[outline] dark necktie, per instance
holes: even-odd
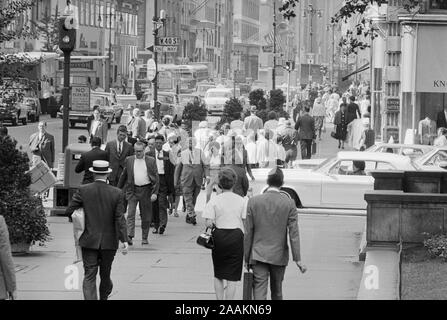
[[[121,147],[121,143],[119,143],[118,146],[118,155],[121,156],[121,151],[122,153]]]

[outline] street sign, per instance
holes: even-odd
[[[90,88],[87,86],[77,86],[73,85],[72,87],[71,106],[72,110],[79,111],[89,111],[90,109]]]
[[[179,37],[158,37],[158,41],[157,45],[166,46],[176,46],[180,44]]]
[[[162,53],[163,53],[163,46],[155,46],[154,49],[155,51],[153,52]]]
[[[269,53],[273,52],[273,45],[264,45],[266,46],[262,46],[262,49],[264,53]]]
[[[153,59],[149,59],[147,63],[147,78],[149,81],[153,81],[155,79],[156,73],[156,64],[154,60]]]
[[[172,52],[177,52],[178,48],[177,46],[155,46],[155,52],[161,53]]]

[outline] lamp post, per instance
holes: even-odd
[[[309,4],[307,9],[303,9],[303,16],[304,18],[308,16],[309,14],[309,25],[310,45],[310,52],[309,52],[312,56],[313,52],[313,18],[316,14],[320,19],[322,16],[322,10],[318,9],[315,9],[312,4]],[[309,79],[309,84],[310,86],[311,78],[311,65],[312,64],[308,63],[309,67],[309,71],[308,75]]]
[[[154,16],[152,20],[153,24],[154,47],[158,45],[158,33],[159,29],[163,27],[166,21],[166,14],[164,10],[160,10],[160,17],[158,17],[158,0],[154,0]],[[155,77],[153,81],[153,92],[154,110],[157,111],[158,107],[156,106],[158,102],[158,69],[158,53],[154,48],[154,57],[156,73],[155,71]],[[157,120],[159,116],[159,112],[156,113]]]
[[[108,22],[109,20],[109,44],[108,51],[109,71],[109,75],[106,84],[106,91],[110,92],[111,87],[111,83],[113,71],[111,51],[112,47],[112,17],[116,22],[116,12],[112,12],[112,7],[110,7],[110,12],[108,13],[104,13],[105,24],[107,25],[107,17],[109,17]],[[102,21],[101,14],[99,14],[98,19],[99,23],[100,22]],[[123,17],[121,13],[120,18],[120,23],[124,22],[123,21]]]

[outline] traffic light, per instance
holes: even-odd
[[[295,68],[295,61],[286,61],[285,64],[286,64],[285,69],[289,72],[294,70]]]
[[[59,19],[59,48],[64,52],[71,52],[74,50],[76,42],[76,28],[75,30],[76,22],[74,16],[66,16]]]

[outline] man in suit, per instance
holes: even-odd
[[[152,202],[156,201],[159,190],[159,179],[156,161],[154,158],[148,156],[144,154],[145,145],[141,142],[137,142],[134,146],[135,155],[128,157],[125,161],[124,169],[117,186],[122,189],[125,187],[126,198],[128,202],[128,219],[127,223],[129,240],[128,241],[131,246],[133,244],[132,240],[135,235],[135,217],[137,204],[139,204],[140,213],[142,224],[142,245],[149,245],[148,237],[150,226],[152,219]]]
[[[38,123],[38,132],[31,135],[29,145],[30,149],[32,153],[35,158],[39,158],[47,164],[49,168],[53,168],[55,159],[55,147],[54,136],[50,134],[46,131],[47,123],[43,121]],[[34,160],[34,165],[37,162]]]
[[[442,128],[440,127],[447,128],[447,109],[445,106],[444,109],[442,111],[438,112],[437,117],[436,123],[437,129]]]
[[[101,149],[101,139],[98,137],[93,137],[90,143],[93,148],[89,151],[81,155],[79,162],[75,168],[75,172],[78,173],[84,172],[84,175],[82,184],[94,183],[94,177],[90,169],[94,161],[97,160],[109,161],[109,156],[107,152]]]
[[[250,198],[247,205],[247,215],[245,223],[244,254],[247,269],[252,268],[253,272],[253,292],[255,300],[267,300],[268,281],[270,277],[271,300],[282,300],[282,282],[289,257],[287,238],[289,238],[293,259],[302,273],[306,272],[306,267],[301,263],[300,250],[300,243],[298,223],[298,215],[296,205],[287,193],[280,190],[284,181],[283,172],[278,168],[274,168],[269,172],[267,180],[268,188],[263,194]]]
[[[181,183],[183,194],[186,204],[187,213],[186,218],[186,223],[196,225],[196,218],[195,207],[196,201],[201,189],[203,178],[206,177],[206,183],[210,183],[209,166],[204,153],[201,149],[195,148],[196,142],[194,138],[190,137],[188,143],[188,148],[182,151],[180,157],[179,162],[175,170],[174,181],[174,185],[176,186]]]
[[[302,159],[311,159],[312,149],[312,145],[313,141],[316,137],[315,130],[315,121],[313,117],[309,113],[310,109],[307,105],[304,109],[304,113],[299,117],[295,125],[295,130],[297,130],[299,138],[301,141],[301,153]]]
[[[101,118],[101,114],[99,108],[99,106],[94,106],[93,113],[93,119],[89,122],[88,127],[89,134],[90,140],[94,138],[95,137],[99,137],[104,145],[107,141],[108,129],[108,125],[106,121],[105,120]]]
[[[169,152],[162,149],[165,142],[164,135],[157,135],[155,138],[155,150],[148,151],[147,155],[155,159],[157,167],[159,179],[158,205],[153,212],[155,233],[163,234],[166,228],[168,218],[167,211],[169,203],[168,200],[168,196],[174,193],[174,174],[175,166],[170,162]]]
[[[74,194],[69,206],[66,210],[66,215],[70,217],[76,209],[83,208],[85,217],[85,229],[79,240],[79,244],[82,250],[82,256],[84,267],[83,294],[85,300],[97,300],[96,276],[99,268],[99,272],[101,280],[99,288],[99,296],[100,300],[107,300],[113,288],[113,284],[110,278],[112,264],[119,245],[119,239],[123,244],[123,254],[126,254],[128,246],[127,241],[126,221],[124,216],[123,197],[121,190],[108,184],[107,183],[107,177],[110,172],[108,161],[95,160],[89,170],[93,173],[95,182],[80,186],[79,190]]]
[[[16,300],[17,298],[16,278],[15,273],[15,267],[11,252],[11,248],[9,238],[9,234],[7,226],[4,217],[0,214],[0,300],[11,299]]]
[[[125,125],[120,125],[117,131],[117,139],[112,141],[107,142],[105,150],[107,152],[112,172],[109,176],[109,181],[111,185],[116,186],[118,185],[119,179],[124,168],[124,164],[127,157],[131,156],[135,153],[131,144],[125,141],[127,137],[127,129]]]
[[[141,109],[136,108],[134,109],[133,110],[132,117],[129,122],[128,121],[127,127],[129,138],[129,142],[133,145],[139,140],[141,140],[145,138],[146,134],[146,124],[145,120],[141,117],[140,110]]]

